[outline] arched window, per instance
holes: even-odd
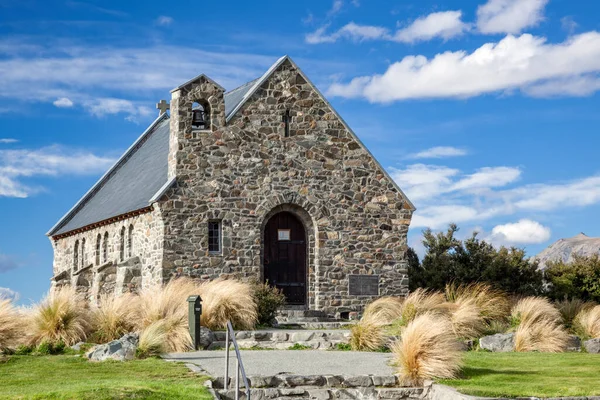
[[[79,254],[79,241],[78,239],[75,243],[74,247],[73,256],[73,267],[76,272],[78,270]]]
[[[109,236],[108,232],[105,232],[104,236],[103,247],[103,261],[105,264],[108,260],[108,240]]]
[[[207,102],[201,100],[192,104],[192,129],[197,130],[206,130],[210,129],[210,108]]]
[[[125,240],[126,228],[123,226],[120,233],[120,261],[124,261],[125,257]]]
[[[129,258],[133,257],[133,233],[134,229],[133,225],[131,225],[129,226],[128,237],[128,256]]]
[[[96,244],[95,263],[97,265],[101,264],[100,263],[101,245],[102,238],[101,234],[98,234]]]
[[[87,262],[86,257],[86,238],[82,239],[81,248],[81,267],[83,268],[85,267]]]

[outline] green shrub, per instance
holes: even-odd
[[[591,301],[600,302],[600,257],[596,255],[589,257],[579,256],[575,255],[573,262],[567,263],[561,261],[548,263],[548,266],[545,272],[547,281],[550,283],[550,290],[548,294],[551,298],[561,300],[567,298],[574,298],[586,301]]]
[[[15,349],[14,354],[17,355],[28,355],[32,353],[34,349],[32,346],[24,345],[20,345]]]
[[[44,341],[36,348],[36,353],[43,355],[53,355],[64,354],[66,346],[63,341],[54,342]]]
[[[285,297],[281,290],[271,286],[267,283],[255,283],[253,286],[253,291],[258,310],[258,324],[264,326],[271,326],[274,322],[277,310],[285,304]]]
[[[351,344],[347,343],[336,343],[333,349],[335,350],[342,351],[351,351],[352,349],[352,348]]]

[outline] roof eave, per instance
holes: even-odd
[[[106,180],[116,169],[126,157],[130,155],[136,147],[163,119],[168,117],[168,113],[163,113],[157,118],[152,123],[113,165],[80,199],[45,235],[50,237],[56,234],[56,233],[73,215],[78,208],[87,201],[97,188],[103,184]]]
[[[225,89],[220,85],[213,80],[211,78],[204,74],[200,74],[175,88],[170,91],[170,93],[172,93],[183,88],[184,87],[197,80],[201,78],[204,78],[225,93]]]

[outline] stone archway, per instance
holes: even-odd
[[[315,250],[316,236],[313,220],[309,213],[299,205],[286,203],[274,207],[264,215],[261,226],[261,278],[263,282],[269,281],[272,285],[281,289],[286,295],[289,305],[300,306],[307,309],[315,309],[315,271],[316,265]]]

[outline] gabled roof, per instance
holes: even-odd
[[[167,181],[169,142],[169,116],[165,113],[158,117],[114,165],[77,203],[46,235],[52,236],[59,235],[114,217],[144,208],[149,206],[152,198]]]
[[[171,93],[178,90],[195,81],[201,78],[205,79],[214,85],[218,88],[223,91],[225,91],[225,89],[220,85],[210,78],[204,74],[200,74],[175,88],[171,90]]]

